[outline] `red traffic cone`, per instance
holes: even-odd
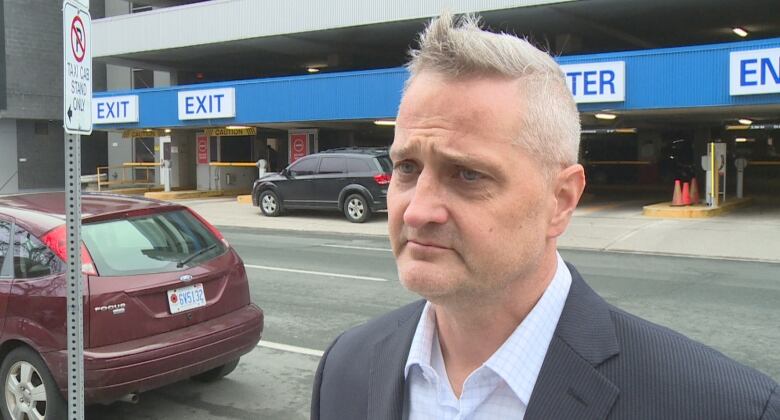
[[[699,190],[698,192],[697,178],[694,176],[691,180],[690,194],[691,198],[691,203],[694,204],[698,204],[700,201]]]
[[[689,183],[685,182],[684,184],[683,182],[682,193],[682,201],[683,205],[687,205],[686,206],[691,204],[691,200],[689,187]]]
[[[685,205],[683,203],[681,189],[680,180],[678,179],[679,180],[675,180],[674,191],[673,195],[672,206],[681,206]]]

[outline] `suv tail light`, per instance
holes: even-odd
[[[188,208],[187,210],[205,226],[213,233],[216,238],[222,242],[228,247],[230,246],[228,242],[224,237],[219,230],[207,221],[201,216],[193,210]]]
[[[62,225],[44,234],[41,239],[46,246],[60,258],[67,263],[66,225]],[[81,244],[81,253],[82,273],[89,275],[98,275],[91,256],[83,242]]]
[[[391,179],[391,174],[389,173],[382,173],[380,174],[374,175],[374,177],[373,177],[375,181],[378,185],[386,185],[390,183]]]

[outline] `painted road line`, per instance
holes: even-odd
[[[367,247],[355,246],[341,245],[323,244],[322,247],[340,248],[347,249],[353,249],[364,250],[375,251],[392,252],[392,250],[387,248],[379,248]]]
[[[322,357],[324,352],[319,350],[300,347],[277,343],[262,340],[256,345],[259,347],[263,347],[283,351],[296,353],[313,356]]]
[[[343,278],[382,282],[387,282],[388,280],[383,278],[349,275],[336,273],[322,272],[303,270],[286,268],[255,265],[245,264],[245,267],[249,268],[265,270],[286,272],[306,274],[317,275],[321,276]]]

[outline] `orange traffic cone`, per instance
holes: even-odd
[[[681,189],[680,180],[678,179],[679,180],[675,180],[674,191],[673,195],[672,206],[681,206],[685,205],[683,203]]]
[[[689,187],[689,183],[685,182],[684,184],[683,182],[682,193],[682,199],[683,205],[687,205],[686,206],[691,204],[691,200]]]
[[[700,198],[697,183],[697,178],[693,177],[691,181],[690,193],[691,199],[692,204],[697,204],[700,202]]]

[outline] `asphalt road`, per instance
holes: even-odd
[[[262,345],[245,357],[235,372],[219,382],[208,384],[185,381],[142,395],[138,405],[118,403],[105,407],[92,407],[87,410],[87,419],[304,419],[308,418],[310,388],[321,351],[343,330],[416,299],[397,282],[395,266],[387,239],[382,237],[231,228],[223,227],[222,231],[244,260],[250,279],[252,298],[266,312],[266,325]],[[561,250],[563,257],[576,265],[583,276],[607,300],[628,311],[671,328],[714,347],[735,359],[765,372],[780,381],[780,275],[780,264]]]

